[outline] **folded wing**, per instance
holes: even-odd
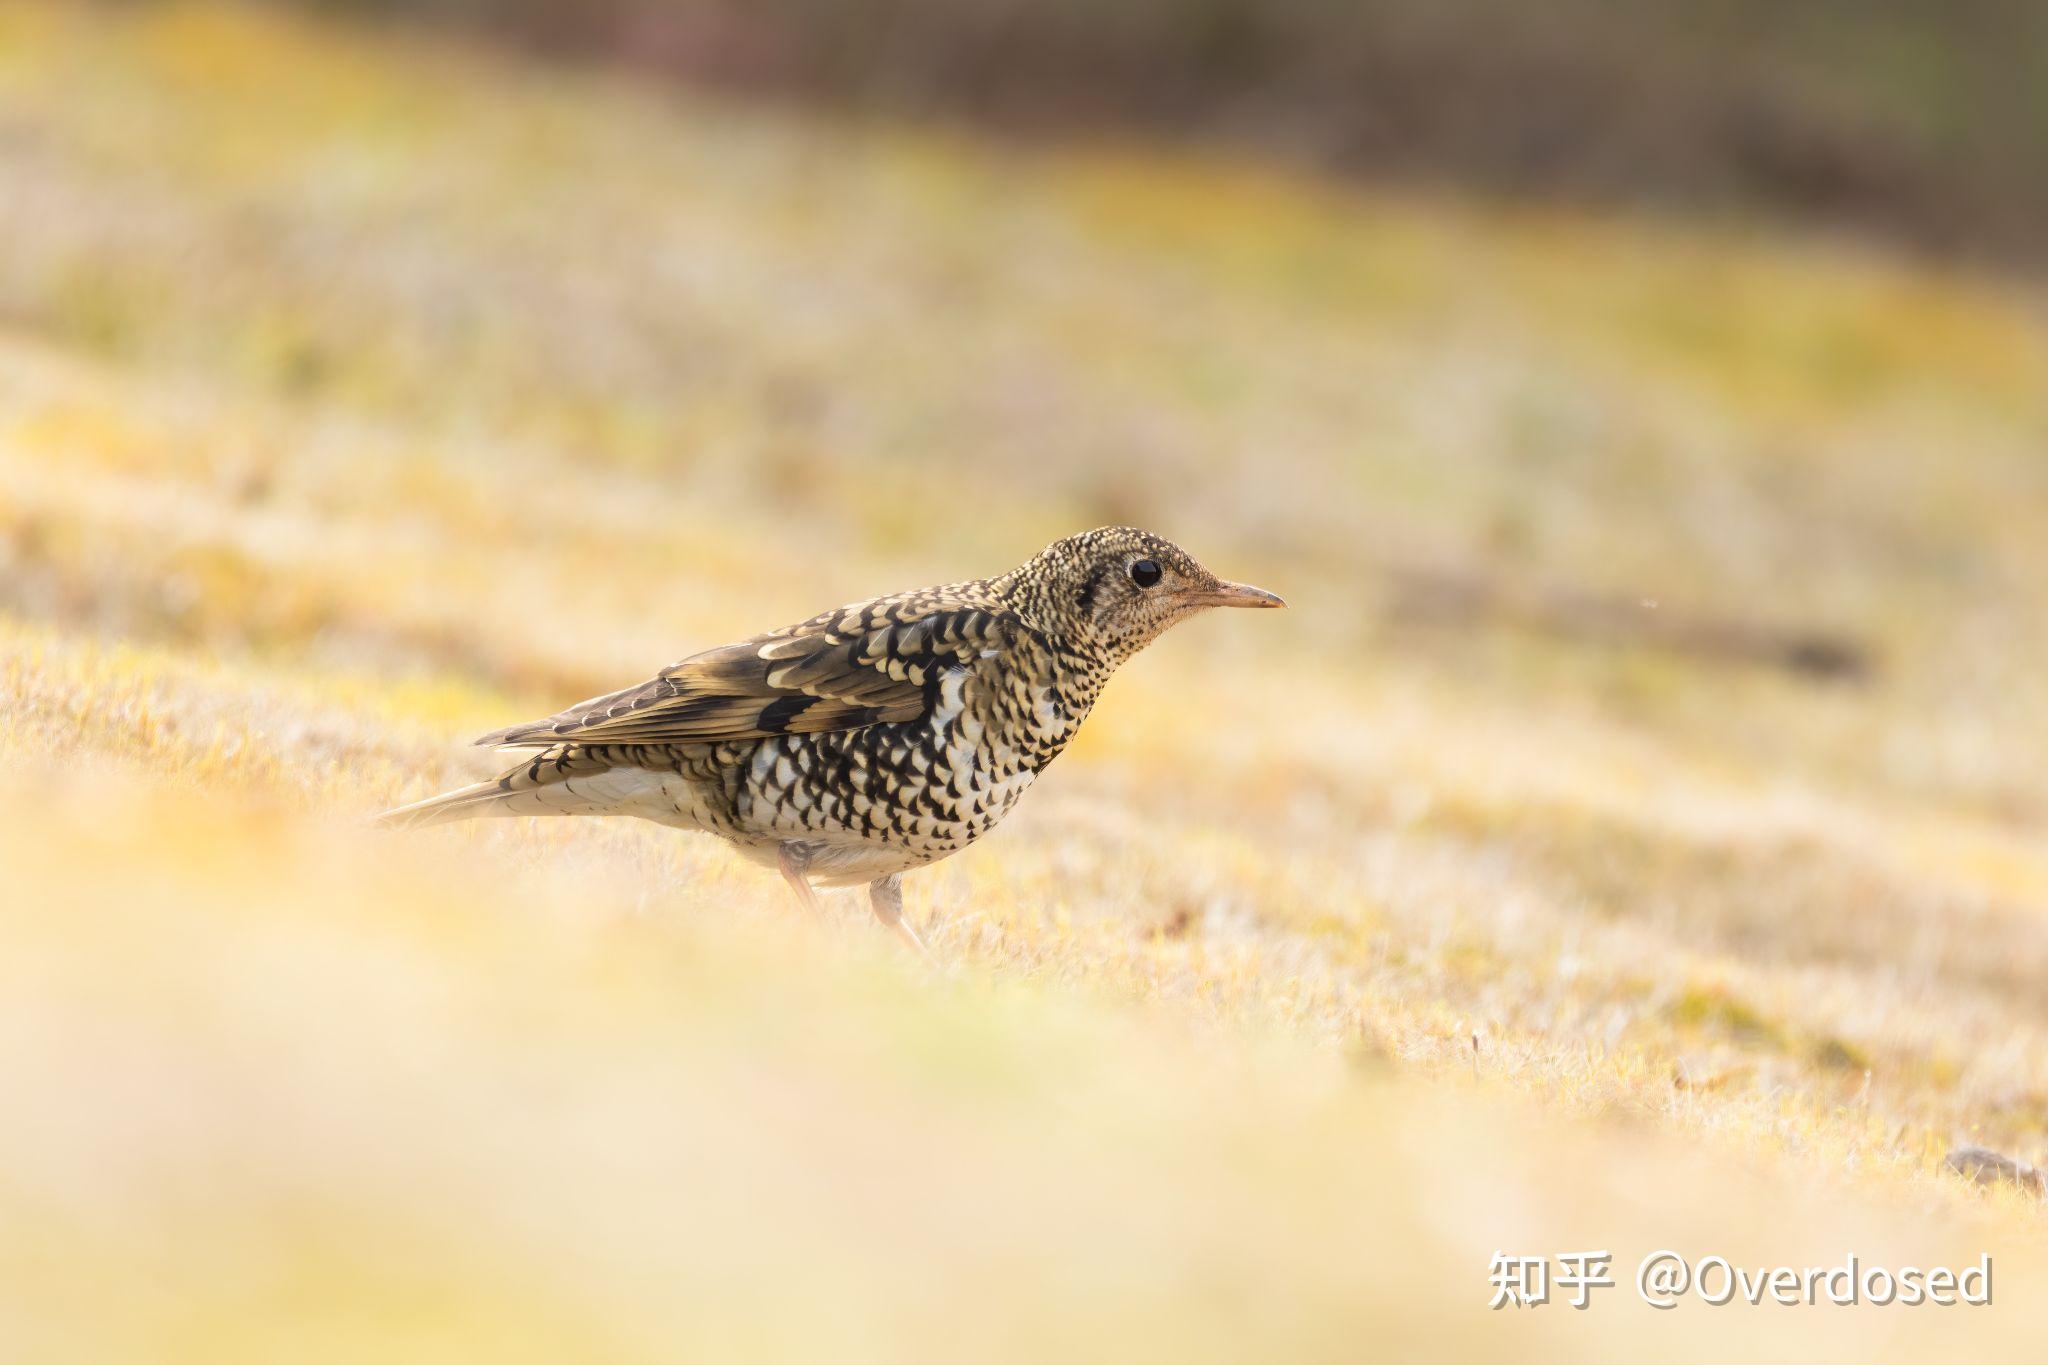
[[[936,704],[938,687],[946,672],[1011,649],[1025,627],[1004,605],[986,598],[954,600],[928,592],[850,606],[748,641],[694,655],[671,666],[646,683],[586,701],[546,720],[510,727],[479,738],[478,744],[525,748],[560,743],[647,745],[717,743],[789,733],[812,733],[918,719]]]

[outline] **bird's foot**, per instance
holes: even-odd
[[[911,949],[929,966],[937,970],[943,970],[942,965],[916,932],[903,918],[901,873],[872,881],[869,885],[871,904],[878,921]]]
[[[808,856],[801,854],[794,845],[784,843],[777,847],[777,868],[806,911],[821,924],[825,918],[822,906],[815,890],[810,884],[806,875]]]

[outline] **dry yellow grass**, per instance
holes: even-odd
[[[1731,1349],[1923,1355],[1961,1329],[2022,1353],[2039,1211],[1939,1171],[1958,1140],[2040,1158],[2048,1130],[2048,704],[2040,585],[2048,580],[2048,332],[2032,295],[1821,244],[1368,196],[1136,148],[1038,151],[633,90],[231,7],[99,12],[6,5],[0,36],[0,748],[8,908],[0,924],[0,1079],[34,1100],[0,1138],[0,1338],[10,1355],[264,1357],[317,1322],[333,1354],[901,1356],[1155,1350],[1196,1356],[1576,1352],[1590,1339],[1724,1358]],[[1296,603],[1287,617],[1198,621],[1130,667],[1077,744],[995,837],[910,884],[910,907],[956,975],[926,983],[860,931],[798,935],[777,886],[699,839],[570,821],[395,839],[360,827],[368,813],[486,765],[461,740],[834,600],[1005,567],[1057,533],[1138,519]],[[1660,1244],[1771,1261],[2006,1257],[1993,1313],[1651,1315],[1625,1290],[1589,1315],[1483,1315],[1487,1255],[1614,1245],[1621,1270]],[[1871,656],[1867,679],[1827,682],[1706,650],[1666,618],[1848,636]],[[1493,606],[1446,626],[1415,626],[1401,582],[1478,582]],[[1655,599],[1616,622],[1514,604]]]

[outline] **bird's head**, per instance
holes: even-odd
[[[1078,643],[1093,645],[1114,663],[1127,659],[1183,618],[1211,607],[1283,608],[1284,600],[1269,591],[1219,578],[1178,546],[1154,534],[1132,527],[1107,527],[1058,540],[1006,578],[1029,602],[1035,614],[1055,622]]]

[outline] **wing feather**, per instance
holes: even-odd
[[[944,673],[1010,647],[1026,627],[996,599],[953,591],[909,594],[842,608],[761,637],[694,655],[671,666],[646,683],[586,701],[546,720],[510,727],[479,738],[478,744],[521,747],[562,743],[649,745],[731,742],[785,733],[815,733],[918,718],[928,711]]]

